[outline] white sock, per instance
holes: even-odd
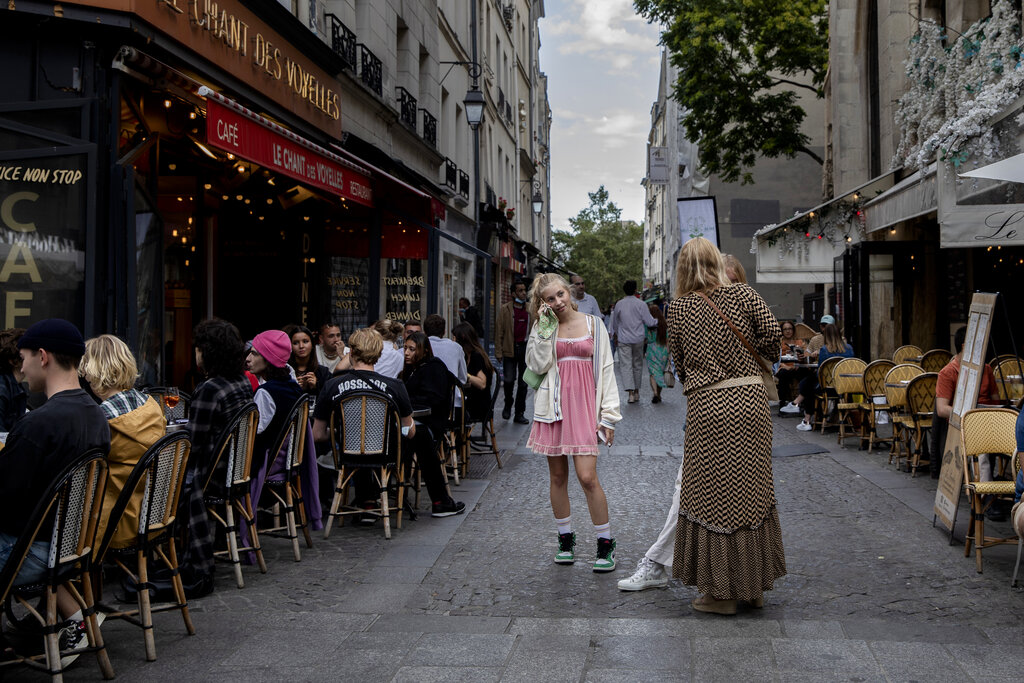
[[[68,620],[79,622],[83,621],[84,619],[82,611],[80,609],[68,617]]]
[[[571,533],[571,516],[564,518],[555,518],[556,523],[559,535],[564,534]]]
[[[610,527],[610,522],[600,525],[594,525],[595,534],[599,539],[603,538],[606,539],[611,540]]]

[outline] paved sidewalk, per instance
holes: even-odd
[[[500,420],[500,444],[506,451],[504,470],[492,469],[481,459],[473,467],[487,478],[466,480],[453,494],[468,504],[466,515],[438,520],[424,514],[384,541],[381,526],[337,528],[327,542],[318,535],[299,563],[293,562],[288,542],[267,539],[268,574],[247,567],[245,590],[235,589],[228,570],[219,570],[217,593],[191,603],[198,636],[186,637],[180,619],[169,613],[156,616],[157,663],[144,663],[141,632],[120,622],[103,625],[114,666],[122,680],[161,680],[520,681],[753,680],[804,681],[1021,681],[1024,670],[1024,594],[1008,588],[1016,546],[985,550],[985,574],[979,575],[960,545],[949,546],[946,530],[930,525],[934,480],[894,471],[882,453],[837,448],[835,434],[797,433],[793,419],[775,419],[775,442],[780,454],[796,447],[816,447],[824,453],[777,458],[773,461],[789,572],[766,597],[766,607],[731,618],[695,614],[688,605],[695,591],[684,587],[622,594],[614,583],[629,574],[662,525],[682,451],[683,412],[680,388],[667,391],[664,403],[652,406],[645,386],[642,403],[622,406],[624,417],[611,452],[601,455],[599,472],[609,500],[620,568],[610,575],[595,575],[584,561],[568,567],[551,563],[556,535],[548,501],[546,462],[524,449],[528,428]],[[592,554],[593,534],[579,485],[570,483],[574,522],[584,560]],[[95,661],[85,657],[66,675],[70,681],[99,679]],[[8,680],[45,680],[33,674],[10,672]]]

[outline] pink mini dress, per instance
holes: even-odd
[[[588,335],[580,338],[557,338],[556,343],[557,366],[560,380],[560,400],[562,420],[550,423],[534,421],[527,446],[536,453],[548,456],[579,455],[598,455],[596,396],[593,362],[595,342],[591,325],[592,318],[588,315]]]

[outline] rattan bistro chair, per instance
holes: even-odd
[[[885,400],[885,377],[895,364],[889,359],[879,359],[867,364],[863,372],[863,378],[865,393],[865,400],[861,405],[861,409],[864,413],[862,419],[861,448],[867,441],[867,449],[870,453],[876,442],[888,441],[878,435],[879,414],[885,412],[887,417],[889,407]],[[877,401],[881,397],[881,402]]]
[[[951,352],[945,349],[932,349],[923,354],[921,365],[922,369],[926,372],[933,373],[937,373],[950,362],[953,356]]]
[[[264,484],[274,501],[275,512],[274,517],[278,520],[283,513],[284,523],[263,529],[264,534],[283,535],[291,541],[295,562],[301,561],[301,553],[297,530],[302,530],[307,547],[313,547],[304,505],[300,471],[304,460],[312,397],[304,393],[295,402],[270,448],[268,457],[268,477]],[[269,470],[284,453],[283,470],[271,478]]]
[[[374,513],[383,518],[385,537],[391,539],[390,515],[392,511],[388,500],[391,477],[395,480],[397,492],[396,527],[401,529],[405,490],[402,462],[402,440],[399,410],[394,400],[384,392],[372,389],[351,390],[334,398],[329,423],[329,437],[337,473],[335,492],[324,529],[324,539],[328,538],[335,517],[344,519],[344,515]],[[354,506],[344,505],[348,496],[348,487],[352,477],[360,470],[367,470],[371,472],[379,488],[380,507],[367,511],[356,502]]]
[[[904,431],[907,425],[903,419],[906,413],[906,401],[907,387],[912,379],[924,373],[920,366],[908,363],[896,365],[887,373],[885,381],[885,393],[890,415],[890,420],[893,430],[888,463],[892,464],[894,457],[898,468],[900,464],[900,459],[909,455],[906,445]]]
[[[124,573],[136,592],[137,609],[119,611],[105,607],[106,618],[119,618],[141,628],[143,632],[146,660],[156,661],[156,653],[152,614],[179,609],[189,636],[195,634],[179,572],[175,538],[178,505],[191,448],[188,431],[176,431],[160,439],[146,451],[131,472],[112,510],[104,537],[98,547],[98,558],[112,560]],[[176,601],[153,607],[150,600],[149,562],[158,558],[169,571]],[[130,501],[137,498],[141,501],[134,539],[130,544],[112,548],[111,543]]]
[[[907,443],[910,459],[912,476],[916,476],[917,469],[924,464],[930,464],[926,442],[926,435],[930,433],[934,415],[936,396],[937,373],[926,373],[913,378],[907,386],[906,393],[906,411],[901,417],[902,431]],[[921,457],[925,455],[923,463]]]
[[[111,680],[114,675],[96,618],[91,570],[94,558],[96,534],[107,476],[106,453],[97,448],[75,458],[56,477],[36,506],[0,574],[0,599],[9,613],[10,601],[17,601],[41,626],[45,635],[45,654],[20,654],[13,650],[6,650],[0,658],[0,667],[15,664],[22,664],[47,672],[55,683],[64,680],[58,634],[62,623],[57,611],[57,588],[63,586],[81,608],[85,621],[89,647],[77,653],[95,652],[103,677]],[[38,584],[16,586],[15,582],[33,543],[49,540],[49,554],[44,581]],[[41,614],[32,604],[40,595],[44,596],[45,613]],[[78,581],[82,591],[76,588],[73,581]]]
[[[856,358],[844,358],[834,366],[833,373],[836,392],[839,397],[836,406],[839,429],[838,442],[841,446],[845,444],[845,439],[851,437],[858,438],[860,434],[855,423],[855,416],[859,416],[863,397],[865,392],[863,374],[866,364],[863,360]]]
[[[893,358],[894,363],[898,365],[906,363],[918,363],[919,361],[915,360],[923,355],[922,349],[914,345],[905,345],[898,348],[894,351]]]
[[[499,469],[503,468],[500,452],[497,445],[494,424],[494,411],[498,397],[502,390],[502,381],[496,370],[492,377],[493,390],[487,412],[477,421],[470,420],[467,424],[468,444],[470,454],[494,454]],[[474,426],[478,422],[482,428],[479,436],[473,438],[472,433]]]
[[[829,423],[830,412],[833,404],[837,399],[834,383],[834,368],[843,359],[839,357],[830,357],[820,364],[817,371],[819,388],[817,394],[809,399],[814,401],[815,411],[815,420],[812,426],[820,426],[822,434],[826,427]]]
[[[264,574],[267,570],[259,541],[250,488],[250,474],[254,443],[258,420],[258,408],[254,402],[240,408],[230,420],[222,435],[213,465],[203,487],[204,499],[209,515],[224,528],[228,549],[214,553],[215,558],[230,561],[233,566],[238,587],[245,588],[241,568],[240,551],[251,551],[255,553],[259,569]],[[239,519],[243,519],[249,524],[250,546],[239,547]],[[225,477],[222,483],[214,480],[219,476]],[[223,459],[226,463],[226,467],[219,466]]]
[[[453,382],[451,388],[451,397],[449,403],[449,417],[446,429],[439,440],[439,449],[438,456],[443,466],[442,468],[445,473],[446,480],[450,471],[455,485],[460,485],[460,475],[463,471],[461,460],[463,454],[461,446],[464,440],[465,419],[464,414],[464,394],[458,384]],[[462,397],[462,406],[456,406],[456,399]]]
[[[1017,541],[1018,546],[1016,560],[1013,574],[1011,580],[1011,587],[1017,587],[1018,583],[1017,579],[1022,557],[1024,553],[1024,536],[1020,536]],[[1024,465],[1024,451],[1018,451],[1015,455],[1015,462],[1014,471],[1019,472]]]
[[[964,467],[964,482],[972,512],[972,517],[965,540],[965,557],[969,556],[973,544],[975,551],[977,573],[982,573],[982,550],[1003,543],[1017,543],[1016,536],[1006,538],[985,536],[984,526],[986,510],[996,498],[1013,498],[1015,491],[1016,468],[1018,461],[1016,454],[1015,426],[1018,415],[1015,410],[1003,408],[985,408],[967,410],[961,418],[961,448]],[[981,481],[979,456],[984,454],[1001,454],[1011,459],[1014,464],[1014,471],[1010,481]]]
[[[1014,356],[1001,358],[992,370],[996,379],[1000,398],[1005,401],[1016,401],[1024,397],[1024,360]]]

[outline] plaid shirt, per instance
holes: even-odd
[[[100,405],[100,407],[108,421],[142,407],[147,401],[149,397],[134,389],[129,389],[118,393],[103,401]]]
[[[209,474],[215,455],[215,449],[230,417],[245,405],[254,401],[252,388],[245,376],[241,375],[234,378],[212,377],[199,385],[192,396],[189,413],[189,429],[192,446],[189,462],[190,481],[183,497],[179,514],[187,518],[189,538],[181,563],[183,574],[191,579],[213,574],[214,529],[208,518],[202,486]]]

